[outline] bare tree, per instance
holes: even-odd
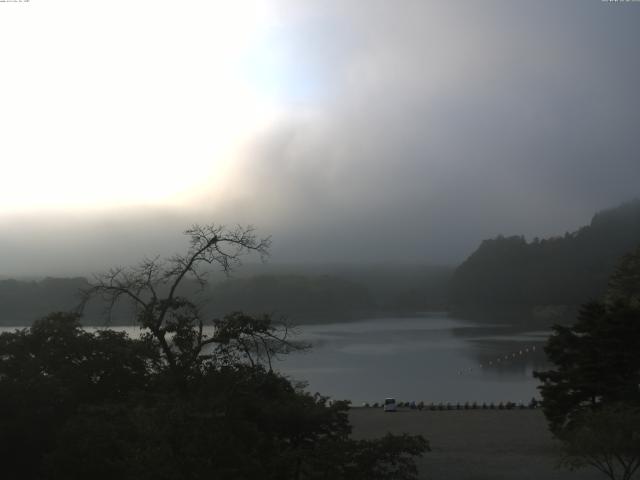
[[[268,315],[259,319],[237,312],[213,323],[215,334],[206,336],[201,311],[192,301],[180,295],[179,290],[187,278],[195,280],[203,289],[207,284],[207,267],[217,267],[227,274],[239,263],[242,256],[251,253],[257,253],[263,259],[267,256],[271,243],[270,237],[258,238],[252,226],[229,229],[222,225],[194,225],[183,233],[191,239],[187,252],[162,260],[158,257],[144,259],[137,267],[115,268],[97,276],[88,288],[83,291],[81,309],[91,299],[97,297],[104,300],[109,316],[117,304],[124,302],[133,306],[136,322],[146,331],[146,335],[157,343],[169,368],[180,369],[192,366],[200,360],[214,358],[213,354],[204,354],[203,350],[207,345],[216,344],[220,347],[217,356],[240,355],[252,365],[261,360],[265,360],[271,369],[271,360],[277,352],[295,348],[288,340],[288,327],[276,328]]]

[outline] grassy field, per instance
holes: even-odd
[[[544,417],[540,410],[472,410],[432,411],[400,410],[394,413],[384,413],[381,409],[367,408],[353,408],[350,412],[350,419],[354,429],[353,434],[354,438],[369,438],[381,436],[388,432],[395,433],[421,434],[430,442],[431,450],[419,461],[420,479],[445,480],[500,480],[504,479],[535,480],[603,479],[602,474],[590,468],[574,472],[556,468],[559,459],[558,446],[547,429]]]

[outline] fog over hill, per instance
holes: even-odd
[[[253,19],[254,8],[239,9],[229,32],[240,35],[255,20],[258,24],[245,40],[222,42],[215,35],[224,27],[214,7],[204,7],[201,16],[151,2],[159,20],[191,28],[168,39],[162,22],[149,24],[143,2],[118,17],[110,6],[93,6],[99,13],[88,15],[89,6],[38,5],[39,16],[23,24],[0,18],[3,41],[20,47],[1,53],[10,76],[1,92],[3,140],[0,144],[4,181],[0,194],[0,275],[88,275],[116,264],[130,264],[145,255],[170,254],[185,246],[180,233],[192,223],[254,224],[262,235],[273,235],[272,263],[382,263],[459,264],[483,239],[511,233],[547,238],[587,225],[593,212],[637,196],[640,170],[637,126],[640,122],[640,55],[640,8],[628,2],[572,1],[402,2],[372,1],[367,9],[354,2],[330,1],[313,4],[283,0],[271,2],[263,18]],[[86,65],[77,62],[68,40],[79,37]],[[246,106],[271,104],[275,113],[264,118]],[[124,65],[136,74],[126,74],[130,82],[111,81]],[[222,45],[238,48],[221,60],[215,47]],[[236,143],[223,155],[217,147],[228,140]],[[104,44],[112,31],[121,31],[121,37]],[[226,126],[238,124],[242,134],[233,135]],[[85,24],[69,20],[84,13]],[[139,23],[150,30],[141,38]],[[49,41],[34,44],[39,34]]]
[[[452,272],[452,268],[415,265],[291,265],[264,265],[250,264],[227,277],[219,272],[211,272],[209,286],[203,290],[193,281],[186,281],[179,293],[193,299],[202,309],[205,319],[218,318],[233,311],[242,311],[259,315],[266,313],[277,319],[296,323],[345,321],[380,316],[413,314],[418,311],[446,309],[447,284]],[[37,280],[0,280],[0,325],[26,325],[52,311],[77,309],[79,303],[79,290],[89,286],[85,278],[47,278]],[[84,312],[84,323],[96,325],[133,323],[132,310],[124,305],[117,307],[110,318],[105,315],[105,305],[96,300],[88,304]]]
[[[141,479],[399,480],[492,478],[489,456],[514,458],[500,467],[500,479],[534,477],[536,457],[510,432],[488,431],[476,439],[454,421],[481,415],[501,428],[500,416],[526,418],[525,403],[543,410],[556,443],[538,445],[571,468],[589,464],[614,477],[613,457],[629,477],[640,464],[640,296],[640,0],[207,0],[63,1],[0,0],[0,471],[8,480]],[[383,432],[351,429],[351,408],[385,415]],[[451,443],[429,427],[426,439],[411,429],[435,415],[449,418]],[[538,426],[519,421],[521,435]],[[477,439],[485,449],[467,449]]]
[[[186,282],[182,294],[196,299],[208,318],[219,317],[229,312],[240,310],[255,314],[269,313],[296,323],[341,321],[380,316],[409,315],[428,310],[452,310],[459,315],[508,313],[510,321],[533,314],[546,322],[570,315],[577,306],[604,293],[607,279],[622,256],[640,244],[640,199],[595,214],[589,225],[562,236],[527,241],[524,236],[501,236],[483,241],[458,267],[395,263],[380,264],[314,263],[249,263],[238,267],[228,276],[219,271],[209,271],[209,286],[201,291],[195,282]],[[72,278],[51,278],[17,281],[13,279],[0,280],[0,324],[27,324],[51,311],[72,309],[78,304],[77,292],[88,285],[84,277]],[[85,312],[85,323],[103,324],[108,320],[102,313],[104,306],[94,301]],[[131,311],[120,307],[110,321],[117,323],[132,323]]]
[[[460,310],[496,310],[508,308],[525,308],[574,307],[601,297],[605,291],[608,279],[622,258],[640,245],[640,199],[596,213],[588,225],[562,236],[543,239],[537,237],[528,242],[523,236],[501,236],[484,241],[456,270],[452,278],[450,303]]]

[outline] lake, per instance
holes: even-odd
[[[476,323],[451,317],[445,313],[430,313],[408,318],[383,318],[344,323],[332,323],[298,326],[296,339],[310,343],[313,349],[284,356],[273,366],[294,381],[307,381],[307,389],[337,399],[347,399],[358,405],[364,402],[379,402],[390,395],[400,401],[449,402],[529,402],[532,397],[540,397],[536,389],[538,383],[532,376],[533,371],[549,368],[542,348],[550,332],[531,330],[515,325]],[[117,327],[135,337],[141,331],[135,327]],[[15,328],[2,327],[0,331],[11,331]]]
[[[388,318],[345,323],[299,326],[299,338],[311,343],[314,347],[309,352],[291,354],[280,362],[279,369],[292,379],[308,381],[308,390],[340,399],[349,399],[356,405],[365,402],[379,402],[389,395],[401,401],[450,402],[529,402],[533,396],[540,398],[536,388],[539,383],[532,376],[532,371],[548,368],[543,349],[549,331],[531,331],[512,325],[487,325],[452,318],[440,312],[412,318]]]

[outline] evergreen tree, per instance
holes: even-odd
[[[611,278],[604,301],[590,303],[583,306],[575,324],[568,327],[556,326],[544,350],[557,368],[544,372],[535,372],[534,376],[542,380],[543,409],[553,434],[564,443],[565,463],[573,468],[588,465],[595,467],[611,478],[628,480],[640,466],[640,452],[637,447],[640,436],[640,356],[637,349],[640,344],[640,248],[625,256]]]
[[[611,306],[601,303],[590,303],[582,307],[577,323],[569,327],[555,326],[545,350],[549,358],[557,367],[553,370],[533,374],[544,383],[540,388],[544,400],[543,407],[552,431],[557,435],[571,428],[576,418],[602,404],[625,402],[640,403],[640,356],[636,353],[640,340],[640,310],[621,303]]]

